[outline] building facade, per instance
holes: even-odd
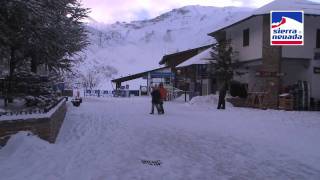
[[[270,46],[270,12],[278,0],[258,10],[254,13],[246,18],[217,30],[209,34],[219,41],[226,40],[230,40],[234,51],[239,55],[235,63],[239,64],[238,71],[241,73],[235,74],[234,79],[248,84],[249,91],[265,91],[269,93],[268,98],[270,102],[268,103],[269,107],[278,107],[278,102],[279,94],[281,94],[283,89],[300,81],[304,81],[308,83],[310,87],[310,97],[320,99],[320,75],[318,71],[320,64],[319,52],[320,48],[320,12],[311,12],[305,11],[304,20],[304,46]],[[284,10],[289,7],[284,6],[276,8]],[[305,7],[299,7],[303,9]]]

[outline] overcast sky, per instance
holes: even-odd
[[[218,7],[229,6],[238,6],[253,7],[255,8],[260,7],[274,0],[82,0],[85,7],[91,8],[90,16],[94,19],[100,22],[111,23],[118,21],[124,21],[129,22],[133,20],[142,20],[158,16],[159,15],[174,8],[178,8],[183,6],[190,5],[216,6]]]

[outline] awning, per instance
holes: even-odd
[[[176,53],[170,54],[163,56],[162,60],[158,63],[161,65],[163,65],[165,64],[171,67],[175,67],[180,64],[192,57],[198,54],[207,49],[212,47],[212,45],[207,45],[205,46],[199,47],[192,49],[187,50],[178,52]]]

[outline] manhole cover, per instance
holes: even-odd
[[[142,164],[153,166],[160,166],[161,165],[161,161],[159,160],[141,160]]]

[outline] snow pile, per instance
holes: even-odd
[[[179,97],[174,99],[175,102],[185,102],[185,100],[189,101],[189,94],[186,94],[186,96],[183,92],[183,94],[179,96]]]
[[[21,131],[16,134],[12,135],[6,145],[1,149],[1,153],[0,160],[5,157],[7,158],[11,156],[15,156],[17,154],[23,153],[29,148],[27,147],[32,147],[31,151],[39,150],[44,149],[45,146],[49,144],[49,143],[39,138],[38,136],[34,135],[30,132],[25,131]]]
[[[193,97],[189,103],[191,105],[204,105],[209,104],[214,105],[218,105],[218,101],[219,97],[216,95],[210,95],[206,96],[199,96]]]
[[[219,99],[219,95],[209,95],[207,96],[197,96],[191,99],[191,101],[187,104],[194,105],[218,105]],[[226,106],[230,107],[231,106],[233,105],[231,104],[227,102],[226,101]]]

